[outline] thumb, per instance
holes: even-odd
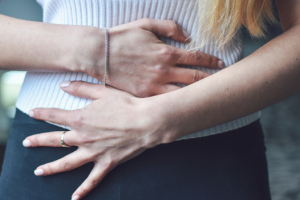
[[[141,28],[150,31],[159,36],[169,37],[177,41],[182,42],[188,42],[190,41],[190,37],[188,33],[181,28],[175,21],[171,20],[159,20],[144,18],[146,19],[142,19]]]
[[[80,81],[71,81],[73,82],[67,81],[63,81],[65,82],[61,82],[60,85],[61,89],[65,91],[65,92],[74,96],[91,99],[99,99],[101,94],[102,93],[108,88],[101,84],[96,84]]]

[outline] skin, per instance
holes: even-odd
[[[77,96],[95,99],[92,103],[83,109],[72,111],[67,111],[56,109],[46,109],[38,108],[32,110],[31,116],[37,119],[45,120],[70,126],[73,130],[66,133],[65,138],[66,145],[78,146],[78,150],[59,160],[38,167],[37,169],[42,169],[45,175],[49,175],[70,170],[63,167],[67,164],[73,169],[89,161],[95,161],[95,167],[89,176],[74,193],[72,197],[76,199],[82,198],[102,180],[106,173],[119,164],[138,155],[146,149],[157,145],[171,142],[182,136],[232,120],[257,111],[292,95],[300,91],[300,39],[299,35],[300,31],[300,0],[277,0],[284,33],[271,41],[248,57],[233,65],[213,75],[179,90],[160,95],[147,98],[138,98],[128,93],[100,85],[80,82],[72,82],[69,86],[62,88],[65,92]],[[31,142],[31,147],[44,146],[60,147],[59,143],[61,132],[53,132],[49,133],[43,133],[31,136],[25,139]],[[81,151],[89,151],[91,156],[84,160]],[[50,143],[51,138],[56,138],[57,144]],[[98,117],[97,114],[101,109],[102,115]],[[101,118],[100,123],[93,119]]]
[[[210,74],[197,70],[180,68],[178,65],[191,65],[202,66],[217,69],[223,68],[224,64],[221,60],[213,56],[200,52],[192,53],[186,50],[176,48],[165,44],[156,37],[161,36],[169,37],[180,42],[188,42],[189,38],[188,34],[178,26],[176,22],[169,20],[142,19],[130,23],[114,27],[109,29],[110,43],[110,51],[109,75],[106,83],[116,88],[125,91],[137,97],[147,97],[173,91],[180,88],[171,83],[175,82],[189,84],[196,82],[210,75]],[[0,37],[0,68],[10,70],[42,71],[43,72],[62,72],[73,71],[86,73],[96,78],[101,81],[104,76],[105,39],[105,30],[94,27],[61,25],[28,21],[16,19],[2,15],[0,15],[0,22],[1,26]],[[78,129],[79,132],[84,129]],[[91,190],[89,188],[86,193]]]
[[[189,42],[189,35],[179,27],[174,21],[165,20],[142,19],[137,21],[114,27],[109,29],[110,45],[109,75],[107,78],[107,84],[124,91],[126,91],[138,97],[146,97],[173,91],[180,88],[170,83],[175,82],[190,84],[200,80],[211,74],[192,69],[184,69],[177,66],[181,64],[188,65],[198,65],[211,68],[219,69],[224,67],[224,63],[215,57],[201,52],[193,53],[186,50],[176,48],[165,44],[156,37],[161,36],[169,37],[180,42]],[[103,82],[105,63],[105,30],[94,27],[82,26],[61,25],[28,21],[22,20],[0,15],[1,32],[0,33],[0,69],[14,70],[62,72],[73,71],[86,73]]]

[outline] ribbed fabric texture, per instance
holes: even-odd
[[[43,0],[38,0],[44,11],[43,18],[45,22],[49,23],[75,25],[84,25],[93,26],[101,28],[108,28],[133,21],[143,18],[162,19],[167,19],[174,20],[193,37],[197,23],[197,15],[198,9],[197,0]],[[76,72],[62,73],[38,73],[28,72],[22,87],[17,103],[17,108],[26,113],[32,109],[38,107],[52,108],[53,107],[69,110],[80,109],[92,102],[92,100],[72,96],[62,91],[59,87],[59,83],[63,81],[69,81],[80,80],[95,83],[101,83],[98,80],[83,73]],[[213,40],[199,51],[215,55],[224,61],[227,67],[242,59],[243,53],[243,47],[241,41],[241,35],[237,34],[231,43],[226,45],[222,51],[215,49],[214,40]],[[239,128],[248,124],[258,119],[260,115],[260,111],[236,120],[185,136],[179,139],[183,139],[194,138],[211,135]],[[185,44],[177,42],[169,38],[160,38],[164,43],[180,48],[186,48]],[[210,73],[214,73],[220,70],[206,68],[199,66],[180,66],[183,67],[197,69]],[[185,84],[176,84],[183,87]],[[71,128],[61,125],[57,125],[66,128]]]

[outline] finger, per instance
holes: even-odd
[[[72,200],[77,200],[82,198],[87,195],[90,191],[96,187],[104,177],[111,169],[111,168],[101,166],[100,164],[95,164],[94,168],[93,169],[86,180],[82,183],[78,189],[76,190],[72,196]]]
[[[59,124],[69,126],[71,126],[71,122],[72,114],[74,114],[74,111],[70,111],[61,109],[53,108],[36,108],[29,111],[29,116],[40,120],[48,121]]]
[[[63,172],[72,170],[81,166],[91,161],[84,153],[83,151],[77,150],[75,152],[71,153],[64,157],[60,159],[53,162],[48,163],[38,167],[34,172],[36,176],[46,176],[55,174]]]
[[[57,131],[53,132],[50,132],[37,134],[27,137],[23,142],[23,146],[28,147],[38,147],[42,146],[57,147],[62,147],[61,142],[61,136],[64,131]],[[77,138],[74,133],[73,131],[66,131],[64,137],[64,143],[69,146],[77,146],[78,143],[75,138]]]
[[[71,81],[73,82],[67,81],[63,81],[65,82],[61,82],[60,85],[61,89],[70,94],[74,96],[91,99],[96,100],[94,99],[99,99],[106,90],[115,90],[111,87],[106,85],[107,86],[105,86],[101,84],[97,84],[80,81]]]
[[[155,90],[155,91],[154,95],[157,95],[166,93],[174,91],[179,89],[181,88],[177,86],[172,84],[165,84],[160,86]]]
[[[175,40],[181,42],[187,42],[191,41],[188,39],[190,38],[189,34],[180,27],[175,21],[171,20],[157,20],[145,18],[141,20],[141,27],[156,34],[157,35],[166,37],[170,37]]]
[[[169,77],[168,75],[167,81],[170,82],[174,82],[187,84],[191,84],[203,79],[211,75],[211,74],[198,70],[193,69],[189,69],[180,67],[172,67],[170,70]]]
[[[183,49],[177,49],[176,55],[177,57],[178,58],[173,60],[179,65],[193,65],[207,67],[207,68],[220,69],[224,68],[225,66],[224,62],[218,58],[212,55],[208,54],[198,51],[191,51]]]

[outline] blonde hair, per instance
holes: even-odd
[[[272,9],[272,0],[198,0],[199,8],[199,25],[196,33],[197,37],[192,40],[191,45],[193,49],[198,49],[206,45],[212,36],[216,39],[216,45],[220,48],[231,40],[242,25],[245,26],[253,37],[265,37],[265,33],[267,29],[266,23],[270,22],[278,25],[278,21],[274,15]]]

